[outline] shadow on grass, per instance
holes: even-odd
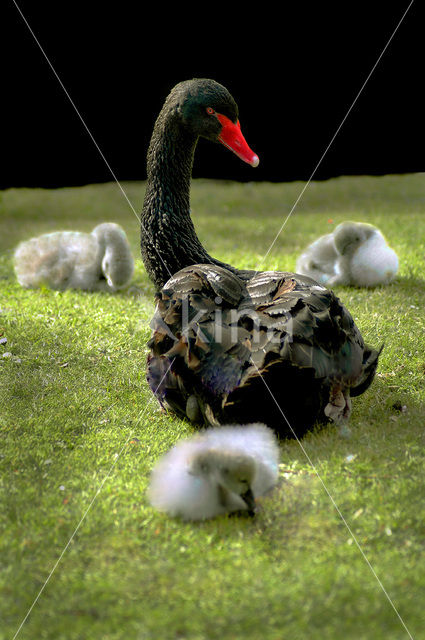
[[[396,293],[405,294],[412,291],[419,294],[425,294],[425,280],[421,278],[411,275],[413,276],[398,276],[391,286],[398,292]]]

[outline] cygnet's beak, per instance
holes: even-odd
[[[241,498],[243,499],[247,506],[249,515],[253,516],[255,513],[255,499],[251,489],[250,487],[244,494],[241,494]]]

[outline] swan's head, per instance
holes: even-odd
[[[207,478],[210,482],[216,484],[224,504],[225,504],[227,494],[233,494],[240,497],[244,502],[249,513],[253,515],[255,507],[255,502],[252,487],[256,472],[256,464],[253,457],[236,452],[219,449],[208,449],[198,453],[192,460],[189,471],[191,475]]]
[[[340,224],[336,227],[333,235],[335,247],[339,254],[348,256],[354,254],[358,247],[374,234],[378,232],[379,233],[377,229],[371,225],[366,223],[352,222],[348,221]]]
[[[255,168],[259,163],[259,157],[251,150],[242,134],[238,117],[238,108],[236,102],[225,87],[213,80],[207,79],[193,79],[184,81],[175,86],[168,97],[165,105],[167,109],[174,108],[179,115],[183,123],[196,137],[200,136],[212,141],[221,143],[232,151],[241,159]]]

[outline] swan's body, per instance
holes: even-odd
[[[189,189],[194,152],[199,135],[223,142],[254,167],[259,162],[240,134],[237,105],[226,89],[212,80],[194,80],[181,83],[170,93],[156,122],[148,154],[148,179],[142,218],[142,255],[147,271],[157,288],[158,305],[152,324],[153,331],[148,360],[148,381],[163,407],[202,425],[263,422],[284,436],[303,435],[317,420],[346,420],[350,412],[350,397],[364,392],[373,379],[378,359],[378,352],[367,347],[350,314],[333,293],[310,278],[291,273],[242,271],[214,259],[205,251],[196,235],[190,216]]]
[[[171,515],[180,517],[187,520],[197,520],[211,518],[219,515],[236,511],[254,512],[254,499],[268,492],[277,483],[279,454],[278,446],[271,430],[260,424],[242,426],[226,426],[208,430],[202,434],[180,441],[157,463],[152,472],[148,494],[149,499],[154,507]]]
[[[306,248],[297,260],[296,269],[298,273],[308,276],[329,287],[337,285],[349,285],[363,287],[369,287],[388,284],[394,277],[398,269],[398,258],[395,252],[390,248],[381,232],[375,227],[367,223],[345,222],[337,226],[333,233],[325,235],[319,238]]]
[[[90,233],[68,231],[48,233],[21,243],[15,251],[15,270],[19,283],[26,288],[34,288],[42,286],[57,290],[73,289],[113,291],[127,285],[131,280],[134,269],[134,262],[125,232],[120,226],[114,223],[104,223],[99,225]]]

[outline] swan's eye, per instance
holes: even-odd
[[[215,113],[214,109],[210,107],[207,107],[206,110],[209,115],[214,115]]]

